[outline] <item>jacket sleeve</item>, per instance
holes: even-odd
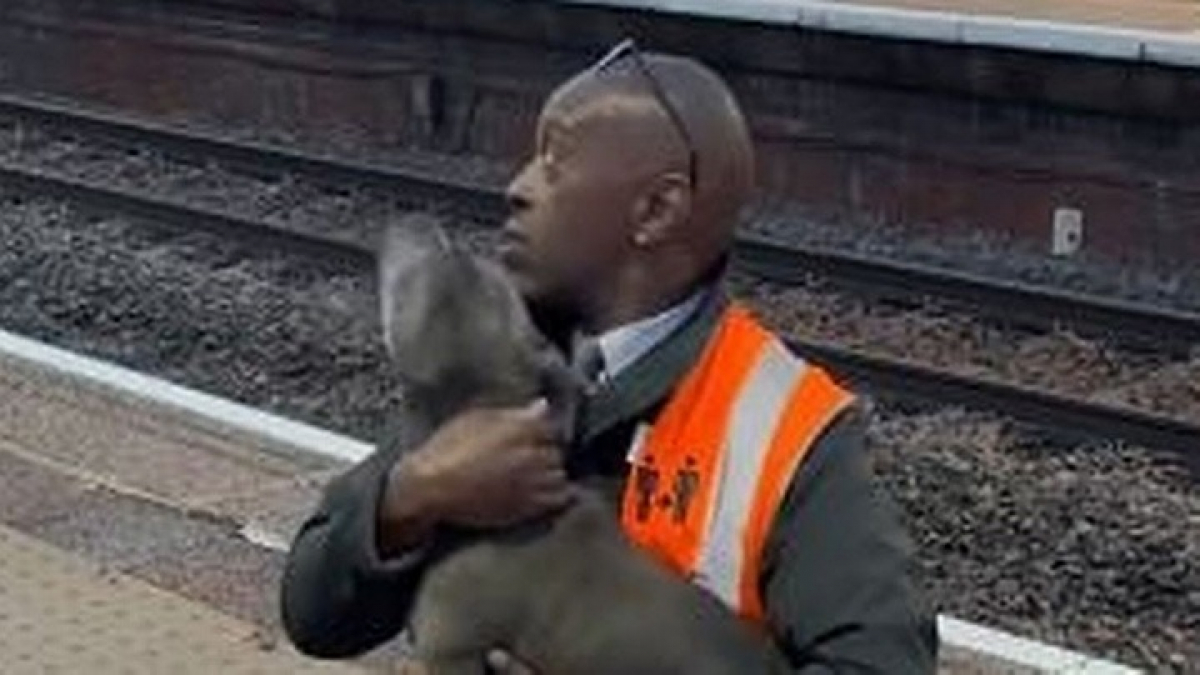
[[[399,442],[387,445],[328,484],[320,504],[299,530],[288,553],[281,583],[281,611],[284,630],[298,650],[311,656],[327,658],[355,657],[396,636],[404,628],[427,557],[427,547],[421,547],[395,558],[381,559],[375,542],[377,509],[388,473],[407,445],[403,439],[392,439]]]
[[[911,578],[913,548],[902,526],[897,508],[886,496],[874,490],[866,456],[863,416],[853,408],[836,420],[817,442],[790,485],[765,548],[761,582],[766,612],[772,631],[797,674],[842,673],[934,674],[938,648],[935,618]]]

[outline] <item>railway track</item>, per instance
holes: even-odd
[[[808,275],[819,275],[880,297],[899,299],[933,297],[966,305],[982,315],[1005,321],[1043,327],[1064,324],[1119,342],[1184,353],[1200,342],[1200,314],[1085,294],[861,254],[777,242],[761,235],[741,234],[736,244],[735,261],[740,267],[764,279],[790,284]],[[184,156],[211,159],[246,170],[299,174],[324,182],[380,187],[404,195],[407,202],[427,206],[452,216],[498,223],[506,213],[502,187],[466,181],[450,175],[340,159],[251,141],[227,139],[126,117],[0,94],[0,115],[32,121],[39,125],[71,133],[81,132],[122,142],[150,145]]]
[[[1131,444],[1183,453],[1191,466],[1200,471],[1200,425],[1167,416],[1048,392],[1021,385],[972,377],[885,356],[848,349],[828,343],[794,339],[790,343],[797,352],[827,364],[873,392],[907,400],[915,398],[999,412],[1025,422],[1065,432],[1123,440]],[[15,191],[69,201],[86,210],[140,218],[185,232],[198,230],[296,254],[337,261],[364,268],[374,265],[374,252],[368,243],[303,232],[230,214],[88,182],[12,166],[0,166],[0,185]]]

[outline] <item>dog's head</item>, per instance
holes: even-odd
[[[553,410],[574,405],[561,399],[574,396],[564,384],[573,379],[561,353],[536,329],[519,294],[501,266],[474,255],[449,240],[437,219],[423,214],[407,216],[386,231],[379,250],[378,269],[384,343],[400,377],[417,404],[441,418],[472,405],[518,405],[543,395],[548,396]]]

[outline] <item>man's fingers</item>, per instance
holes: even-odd
[[[515,433],[522,439],[538,441],[548,441],[554,437],[555,430],[550,421],[548,414],[549,406],[545,398],[540,398],[525,407],[510,410],[511,419],[518,424]]]
[[[510,509],[502,522],[507,525],[522,522],[568,506],[578,496],[574,486],[568,483],[562,486],[549,486],[541,488],[525,490],[511,505]]]
[[[561,488],[567,486],[569,482],[566,470],[559,466],[545,468],[530,475],[526,484],[531,491],[541,491]]]
[[[509,409],[508,413],[513,421],[517,422],[529,428],[534,429],[547,425],[549,406],[547,399],[543,397],[537,399],[529,404],[519,408]]]
[[[497,672],[506,672],[513,660],[508,652],[494,648],[487,653],[486,660],[488,667]]]
[[[537,419],[545,416],[549,408],[548,400],[544,397],[539,397],[522,408],[518,408],[518,413],[522,416],[531,419]]]
[[[562,468],[563,462],[563,455],[559,446],[549,443],[542,443],[526,444],[508,451],[514,455],[516,460],[520,465],[520,470],[529,473],[542,473]]]
[[[507,675],[535,675],[534,670],[530,667],[513,658],[511,654],[503,650],[493,649],[487,655],[487,664],[491,671],[498,674]]]
[[[429,671],[422,663],[414,660],[406,660],[401,663],[398,675],[428,675]]]
[[[533,496],[533,502],[538,511],[546,511],[564,507],[570,504],[577,496],[575,485],[567,484],[537,491]]]

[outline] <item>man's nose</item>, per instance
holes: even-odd
[[[505,197],[509,208],[512,213],[520,213],[528,210],[533,204],[530,180],[530,168],[527,164],[513,179],[506,188]]]

